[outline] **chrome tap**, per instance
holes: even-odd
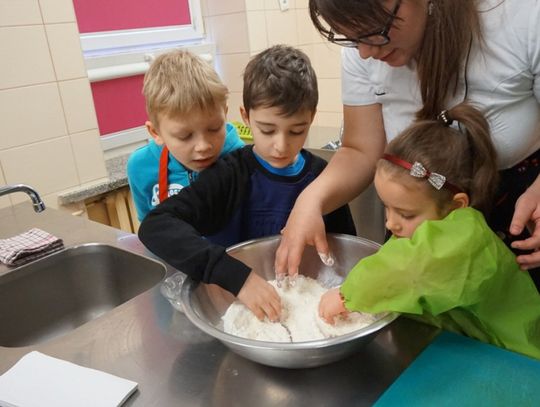
[[[15,192],[24,192],[29,195],[32,201],[34,210],[36,212],[41,212],[45,209],[45,205],[42,200],[38,193],[32,187],[22,184],[15,185],[7,185],[0,188],[0,196],[8,194]]]
[[[338,132],[338,138],[337,140],[328,142],[327,144],[320,148],[328,150],[333,150],[333,151],[337,150],[341,147],[342,143],[344,129],[344,125],[343,120],[340,127],[340,128]]]

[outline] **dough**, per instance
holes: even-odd
[[[327,290],[317,281],[311,278],[299,275],[294,286],[284,284],[279,288],[275,280],[269,282],[276,288],[281,297],[282,307],[282,322],[272,322],[267,319],[259,321],[253,313],[239,301],[235,301],[227,310],[222,319],[225,332],[233,335],[256,340],[275,342],[299,342],[315,340],[342,335],[359,329],[369,325],[381,317],[376,315],[361,313],[350,313],[349,316],[336,318],[335,325],[330,325],[320,318],[318,314],[318,307],[321,295]]]

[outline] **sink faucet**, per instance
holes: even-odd
[[[0,196],[8,194],[15,192],[24,192],[29,195],[32,201],[34,210],[36,212],[41,212],[45,209],[45,205],[42,200],[38,193],[32,187],[22,184],[15,185],[7,185],[0,188]]]
[[[322,149],[331,150],[335,151],[339,149],[341,147],[344,129],[344,125],[343,120],[340,127],[340,128],[338,132],[338,138],[337,140],[328,142],[327,144],[322,147]]]

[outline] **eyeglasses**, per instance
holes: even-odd
[[[341,46],[355,48],[357,47],[359,43],[376,46],[382,46],[387,44],[391,41],[388,35],[391,28],[392,28],[393,22],[400,8],[401,0],[398,0],[397,3],[392,11],[389,19],[382,30],[378,30],[361,36],[355,39],[351,39],[346,37],[337,37],[333,31],[329,31],[327,39],[331,42]]]

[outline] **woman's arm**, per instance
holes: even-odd
[[[376,162],[383,152],[386,142],[381,107],[378,103],[366,106],[344,106],[344,133],[341,147],[334,155],[325,169],[299,196],[282,233],[282,239],[276,253],[275,268],[277,276],[288,274],[292,276],[297,274],[305,245],[313,245],[320,254],[328,256],[329,252],[322,215],[330,212],[350,201],[366,188],[372,180]]]

